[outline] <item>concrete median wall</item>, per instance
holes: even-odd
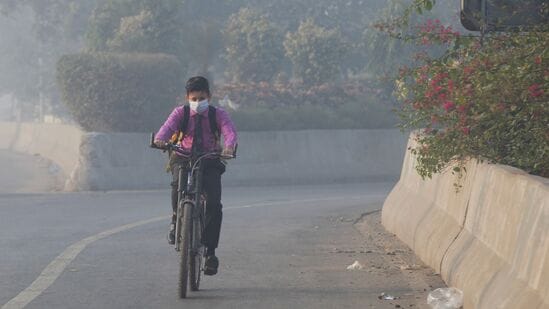
[[[239,137],[238,159],[229,161],[227,171],[224,175],[224,185],[259,185],[327,183],[365,181],[395,181],[398,177],[406,144],[406,138],[399,130],[311,130],[305,131],[251,132],[240,132]],[[21,152],[37,153],[59,164],[67,176],[65,190],[111,190],[168,188],[171,176],[165,172],[166,155],[160,151],[148,148],[149,135],[142,133],[85,133],[74,127],[61,125],[0,123],[0,149],[10,149]]]
[[[448,284],[463,290],[465,298],[464,308],[549,308],[549,179],[532,176],[512,167],[474,162],[468,162],[466,175],[461,179],[449,172],[438,175],[429,180],[422,180],[414,170],[415,158],[407,151],[400,179],[384,203],[382,214],[383,225],[410,246],[424,262],[439,272]],[[461,185],[460,191],[456,193],[454,184]]]
[[[58,166],[61,173],[60,177],[67,179],[71,178],[71,174],[76,168],[80,158],[80,146],[83,133],[78,127],[68,125],[54,124],[21,123],[5,122],[0,122],[0,149],[11,150],[17,152],[35,155],[39,155],[52,161]]]

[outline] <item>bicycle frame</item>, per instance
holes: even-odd
[[[200,164],[201,158],[197,158],[196,163],[192,160],[188,163],[189,167],[186,172],[187,174],[186,183],[183,183],[185,168],[181,164],[178,168],[179,177],[178,182],[178,204],[176,226],[176,235],[180,235],[180,220],[183,213],[183,209],[184,205],[190,205],[192,209],[193,222],[199,216],[204,214],[204,209],[199,209],[195,206],[201,205],[202,192],[202,164]],[[180,252],[179,243],[177,240],[175,243],[175,250]],[[198,250],[193,244],[192,248],[193,252]],[[202,210],[202,213],[198,212]]]

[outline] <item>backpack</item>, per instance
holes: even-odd
[[[170,141],[174,143],[178,143],[181,142],[185,135],[188,130],[188,126],[190,115],[190,109],[189,105],[184,105],[184,113],[179,132],[174,133]],[[214,106],[208,105],[208,116],[211,132],[213,133],[216,143],[218,143],[220,138],[220,131],[217,124],[216,113],[216,109]]]

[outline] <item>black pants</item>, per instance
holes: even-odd
[[[219,242],[222,219],[221,188],[221,176],[225,170],[225,165],[219,159],[203,160],[202,189],[206,196],[205,224],[204,229],[204,233],[202,236],[202,243],[207,247],[211,249],[217,248]],[[177,210],[179,170],[179,166],[184,167],[183,178],[183,183],[186,184],[188,163],[180,157],[176,155],[172,155],[170,162],[170,166],[173,180],[171,184],[172,188],[172,192],[171,196],[173,213],[174,213],[173,221],[175,221],[175,214]]]

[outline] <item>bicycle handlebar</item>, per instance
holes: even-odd
[[[150,147],[155,149],[159,149],[164,151],[171,150],[175,151],[182,156],[190,159],[192,155],[191,153],[183,151],[183,148],[179,145],[167,142],[164,147],[156,145],[154,142],[155,134],[151,132]],[[212,158],[231,159],[236,158],[236,147],[233,155],[224,155],[220,152],[210,152],[201,154],[198,158],[201,159],[207,157]]]

